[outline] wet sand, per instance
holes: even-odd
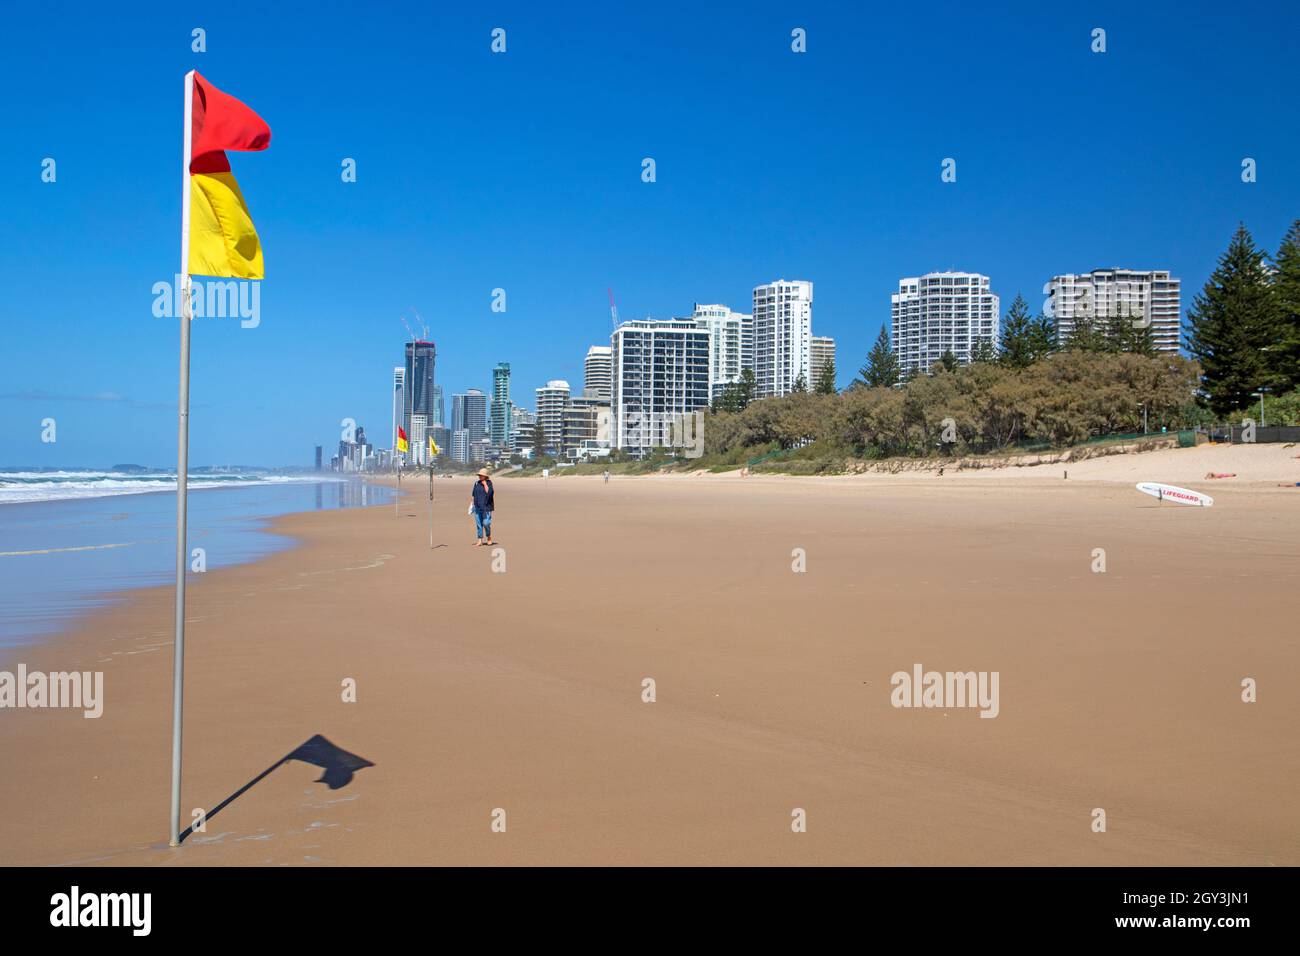
[[[190,577],[183,807],[212,815],[178,850],[166,847],[170,749],[171,588],[148,589],[0,667],[104,671],[106,704],[98,721],[67,710],[0,711],[0,863],[221,864],[1300,864],[1296,793],[1300,780],[1300,648],[1296,640],[1296,583],[1300,578],[1300,489],[1276,488],[1294,448],[1246,480],[1192,483],[1216,496],[1211,510],[1164,504],[1135,492],[1127,476],[1040,473],[784,478],[501,478],[497,483],[499,554],[473,548],[467,480],[437,481],[433,550],[423,483],[400,506],[290,515],[272,526],[303,545],[252,564]],[[890,676],[920,663],[926,670],[999,672],[999,712],[892,707]],[[1203,471],[1199,450],[1150,453],[1143,478],[1177,480]],[[1246,677],[1258,681],[1258,703],[1240,700]],[[807,833],[791,832],[795,808],[806,811]],[[1106,833],[1093,832],[1094,808],[1106,810]],[[806,553],[806,572],[792,572],[795,548]],[[656,702],[643,702],[644,679],[654,679]],[[1094,573],[1096,548],[1105,549],[1106,573]],[[346,679],[356,681],[356,702],[342,700]],[[505,833],[492,830],[495,810],[505,810]]]

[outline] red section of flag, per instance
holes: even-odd
[[[404,441],[408,441],[408,437],[403,428],[400,425],[398,428],[398,436],[400,440]]]
[[[195,71],[193,90],[191,155],[190,173],[226,171],[230,168],[223,155],[219,160],[212,156],[224,150],[258,151],[269,147],[271,132],[265,121],[239,100],[220,91]]]
[[[215,151],[196,156],[191,161],[190,170],[191,174],[208,174],[230,172],[231,168],[228,158],[223,151]]]

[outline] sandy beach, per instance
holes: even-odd
[[[400,506],[295,514],[273,524],[302,545],[254,563],[190,577],[183,806],[208,812],[205,831],[167,848],[173,590],[146,589],[0,666],[104,671],[104,716],[91,720],[72,710],[11,710],[0,715],[0,863],[153,865],[822,864],[1297,865],[1300,695],[1295,593],[1300,575],[1300,494],[1300,447],[1234,446],[1151,452],[1050,467],[844,477],[501,478],[496,484],[498,553],[472,547],[468,479],[435,481],[433,550],[425,483],[404,483]],[[898,708],[891,704],[891,675],[913,669],[998,672],[1001,701],[994,720],[970,708]],[[1173,481],[1214,495],[1213,509],[1164,504],[1133,490],[1138,480]],[[1258,702],[1242,702],[1244,678],[1257,681]],[[795,810],[806,811],[807,833],[791,832]],[[1105,810],[1106,832],[1094,832],[1095,809]]]

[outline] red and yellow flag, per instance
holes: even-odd
[[[260,242],[243,196],[232,174],[225,150],[255,151],[266,149],[270,141],[270,128],[258,115],[240,101],[218,90],[195,70],[193,77],[190,159],[190,196],[188,272],[192,274],[220,277],[260,279],[265,276]]]
[[[399,425],[398,429],[397,450],[404,453],[409,452],[409,444],[407,436],[403,428]]]

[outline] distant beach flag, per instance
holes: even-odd
[[[256,151],[268,148],[271,134],[268,124],[242,102],[219,90],[195,71],[193,78],[190,157],[190,189],[188,270],[190,274],[259,280],[265,277],[261,244],[241,191],[232,173],[225,150]]]
[[[399,426],[398,428],[397,451],[405,453],[409,451],[409,444],[407,436],[403,428]]]
[[[440,449],[433,437],[429,437],[429,447],[430,455],[435,457],[440,453]]]

